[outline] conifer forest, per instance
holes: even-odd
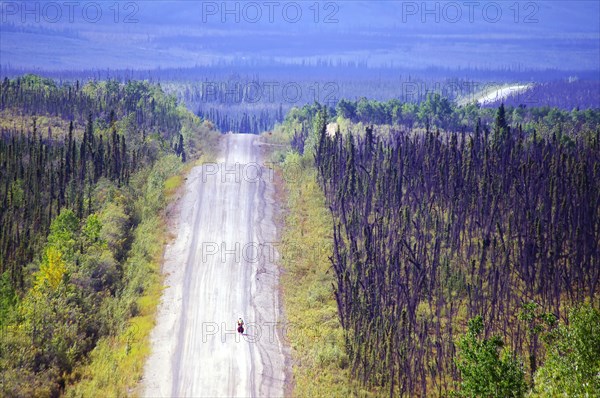
[[[600,2],[585,0],[446,1],[374,0],[254,1],[236,0],[0,1],[0,398],[242,397],[347,398],[600,398]]]
[[[541,344],[534,329],[544,322],[536,317],[544,312],[560,319],[568,306],[587,300],[597,302],[600,277],[599,251],[600,227],[600,130],[579,131],[575,136],[525,134],[520,127],[507,125],[505,110],[501,104],[491,128],[476,126],[473,132],[463,134],[428,131],[420,133],[393,132],[386,136],[377,136],[371,126],[360,136],[327,135],[325,128],[321,129],[315,155],[320,183],[333,216],[334,252],[331,260],[336,277],[335,295],[353,372],[362,381],[368,384],[389,386],[391,394],[397,387],[402,395],[446,395],[459,372],[452,360],[456,353],[454,338],[463,332],[466,320],[481,315],[485,320],[484,335],[499,334],[511,352],[526,358],[525,369],[533,375],[540,364]]]

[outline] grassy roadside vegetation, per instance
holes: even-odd
[[[325,198],[316,180],[316,172],[310,155],[302,156],[294,152],[277,151],[272,156],[273,162],[281,169],[285,208],[284,229],[282,235],[281,254],[283,270],[280,282],[282,287],[285,315],[288,323],[287,338],[292,350],[293,378],[292,397],[372,397],[378,395],[361,388],[351,377],[348,358],[345,350],[344,333],[339,321],[333,289],[334,277],[328,257],[332,254],[333,236],[331,216],[325,204]],[[270,143],[286,143],[286,134],[282,128],[269,137]]]
[[[105,396],[109,397],[138,396],[141,392],[139,383],[143,375],[144,364],[150,353],[150,334],[155,325],[156,312],[162,295],[164,278],[161,272],[164,250],[169,238],[165,211],[167,204],[177,200],[188,174],[194,167],[214,160],[217,151],[219,135],[213,134],[206,136],[196,160],[183,164],[174,156],[164,157],[155,165],[147,177],[147,182],[140,190],[145,193],[136,202],[137,211],[144,216],[137,228],[127,264],[129,281],[128,290],[123,300],[132,300],[129,304],[136,308],[137,314],[128,320],[118,335],[101,339],[90,355],[90,361],[74,375],[79,380],[66,388],[65,397]],[[126,304],[117,302],[117,306]],[[141,295],[135,296],[141,291]]]

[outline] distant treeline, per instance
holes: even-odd
[[[418,104],[396,100],[380,101],[363,98],[357,101],[340,100],[335,107],[327,107],[328,122],[332,123],[337,122],[337,127],[342,133],[359,128],[361,135],[365,126],[374,125],[376,130],[399,131],[409,132],[415,129],[441,130],[447,132],[467,133],[474,130],[479,122],[482,126],[493,124],[496,110],[488,107],[482,107],[474,102],[460,106],[437,94],[429,94],[425,100]],[[600,128],[600,109],[572,110],[562,110],[558,108],[540,107],[505,107],[506,120],[509,125],[519,126],[527,135],[537,131],[538,136],[556,134],[566,140],[570,136],[574,136],[585,130],[594,130]],[[297,148],[302,148],[314,127],[313,122],[322,105],[314,104],[292,109],[286,116],[284,124],[295,131],[294,142]]]
[[[273,59],[238,57],[229,60],[220,59],[212,63],[193,67],[144,69],[98,69],[76,70],[34,70],[6,65],[0,65],[0,76],[17,77],[29,73],[34,73],[60,81],[91,80],[116,80],[123,82],[130,80],[149,80],[155,82],[191,82],[212,79],[225,80],[233,76],[241,76],[249,74],[267,80],[271,78],[279,79],[295,76],[298,81],[308,81],[315,78],[322,79],[340,78],[368,80],[373,79],[398,79],[402,76],[411,76],[416,79],[432,79],[438,81],[449,79],[462,79],[470,81],[499,82],[519,81],[524,82],[545,82],[568,79],[572,75],[584,80],[598,79],[597,71],[545,69],[541,70],[516,67],[492,68],[475,67],[471,68],[456,68],[440,67],[414,68],[390,65],[384,66],[375,66],[366,61],[331,60],[327,58],[294,62],[281,62]],[[44,28],[32,27],[15,27],[8,24],[11,29],[31,31]]]
[[[525,131],[509,119],[510,113],[501,105],[489,127],[478,123],[463,134],[437,132],[433,121],[423,132],[396,130],[381,136],[368,126],[362,134],[327,134],[328,117],[323,109],[313,109],[312,134],[305,140],[294,144],[299,151],[313,150],[319,178],[334,220],[334,252],[331,261],[336,277],[335,294],[354,375],[367,385],[389,388],[390,396],[447,396],[460,378],[455,361],[455,339],[466,330],[466,320],[480,316],[485,320],[484,336],[500,335],[512,354],[524,358],[526,371],[532,376],[544,358],[538,336],[544,325],[539,314],[548,313],[562,319],[568,305],[588,300],[597,308],[600,286],[600,130],[597,123],[598,111],[594,112],[595,125],[580,124],[573,134],[562,134],[560,123],[548,134]],[[351,104],[337,108],[346,117],[369,121],[378,114],[361,115]],[[551,110],[536,121],[543,124],[550,113],[573,119],[573,113]],[[429,109],[418,121],[436,120],[436,113]]]
[[[289,81],[237,80],[178,85],[174,84],[168,85],[189,107],[200,115],[213,121],[221,130],[256,134],[273,128],[275,124],[282,122],[283,114],[292,108],[319,102],[336,108],[337,113],[354,122],[381,124],[402,124],[410,128],[417,124],[426,125],[432,123],[443,129],[459,130],[466,127],[472,129],[479,113],[489,119],[493,118],[493,106],[485,105],[488,111],[473,109],[483,107],[475,101],[468,101],[462,106],[457,105],[457,100],[464,98],[474,99],[482,89],[490,86],[485,83],[476,83],[461,79],[447,79],[443,81],[422,80],[418,79],[366,80],[358,82],[338,78],[330,81]],[[582,81],[572,82],[562,81],[533,86],[530,91],[511,97],[511,103],[510,116],[516,123],[527,122],[527,114],[539,119],[554,108],[564,111],[577,111],[582,112],[576,119],[587,121],[589,114],[583,112],[589,109],[600,109],[599,97],[600,81]],[[530,113],[526,108],[534,108]]]
[[[112,111],[114,119],[129,118],[136,133],[150,135],[158,132],[163,128],[163,134],[179,131],[181,124],[176,111],[177,101],[175,97],[165,95],[159,87],[146,82],[132,81],[122,84],[115,80],[109,80],[100,82],[90,81],[84,85],[77,81],[60,84],[50,79],[46,79],[33,75],[27,75],[11,80],[7,78],[2,81],[0,96],[0,111],[9,108],[16,108],[26,115],[50,115],[84,124],[91,112],[95,117],[99,117],[106,126],[110,121]]]
[[[333,107],[342,99],[356,101],[365,98],[382,101],[397,100],[406,103],[421,104],[433,93],[452,102],[474,99],[484,89],[517,82],[534,84],[533,91],[514,97],[507,103],[513,106],[537,107],[554,106],[565,110],[599,108],[596,72],[547,70],[543,71],[520,70],[516,68],[496,69],[466,69],[454,70],[441,68],[411,69],[392,67],[369,67],[363,63],[322,60],[315,63],[291,64],[238,59],[231,61],[222,61],[213,65],[190,68],[172,68],[149,70],[103,70],[46,72],[42,73],[60,81],[74,83],[77,79],[114,80],[124,83],[131,80],[145,80],[161,84],[165,91],[173,94],[187,105],[190,110],[213,121],[222,132],[259,133],[273,128],[291,108],[319,102]],[[0,75],[11,75],[21,71],[3,68]],[[495,109],[500,104],[492,104]]]
[[[268,106],[258,110],[253,110],[251,106],[237,106],[240,112],[231,112],[235,105],[213,107],[212,106],[207,109],[200,108],[197,112],[198,116],[214,123],[222,133],[232,132],[248,134],[260,134],[263,132],[271,130],[276,124],[283,122],[283,108],[281,105],[276,109],[270,110]]]

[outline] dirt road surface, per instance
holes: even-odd
[[[284,395],[285,375],[285,357],[277,282],[278,278],[275,225],[273,221],[273,177],[260,156],[259,137],[247,135],[228,135],[223,138],[221,155],[216,163],[195,167],[188,177],[184,194],[174,217],[179,217],[174,227],[175,239],[165,252],[166,287],[157,313],[157,324],[151,335],[152,352],[144,370],[143,396],[153,397],[279,397]],[[235,323],[240,316],[246,323],[246,333],[240,336],[236,331]]]

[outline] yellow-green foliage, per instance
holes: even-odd
[[[283,166],[283,175],[286,185],[288,212],[285,222],[286,226],[283,234],[282,255],[284,271],[281,281],[283,286],[285,311],[289,325],[287,335],[292,349],[294,382],[293,396],[302,397],[336,397],[373,396],[369,392],[362,390],[350,377],[349,363],[344,344],[344,334],[337,315],[337,307],[333,293],[332,286],[335,280],[328,258],[332,253],[332,220],[325,204],[324,196],[316,181],[316,173],[309,160],[294,153],[289,153],[286,157]]]
[[[150,351],[149,336],[154,324],[154,316],[161,296],[162,280],[160,269],[162,252],[164,246],[166,233],[160,213],[165,204],[165,188],[168,180],[175,181],[183,180],[180,176],[174,179],[170,176],[182,170],[182,163],[174,156],[166,156],[159,160],[148,175],[144,189],[144,196],[139,198],[136,204],[139,212],[144,215],[134,234],[134,239],[124,270],[125,288],[122,295],[112,303],[111,311],[124,312],[122,323],[118,328],[119,332],[116,337],[107,337],[100,340],[91,354],[89,363],[80,369],[73,377],[81,380],[67,389],[66,396],[71,397],[103,396],[116,397],[131,395],[142,376],[145,360]]]
[[[25,133],[32,128],[34,119],[35,119],[38,133],[47,138],[49,128],[54,139],[65,137],[69,128],[69,121],[63,119],[59,117],[50,115],[41,115],[33,116],[24,114],[18,110],[10,109],[11,108],[0,111],[0,128],[16,128],[23,131]],[[86,126],[75,124],[76,131],[81,130]]]
[[[36,279],[34,287],[34,293],[38,291],[46,286],[52,290],[56,290],[62,280],[66,270],[66,264],[62,258],[62,254],[59,249],[51,246],[46,251],[44,260],[40,266],[40,270],[36,275]]]
[[[181,185],[183,181],[183,177],[179,175],[176,175],[169,178],[165,181],[164,187],[165,193],[167,196],[171,196]]]

